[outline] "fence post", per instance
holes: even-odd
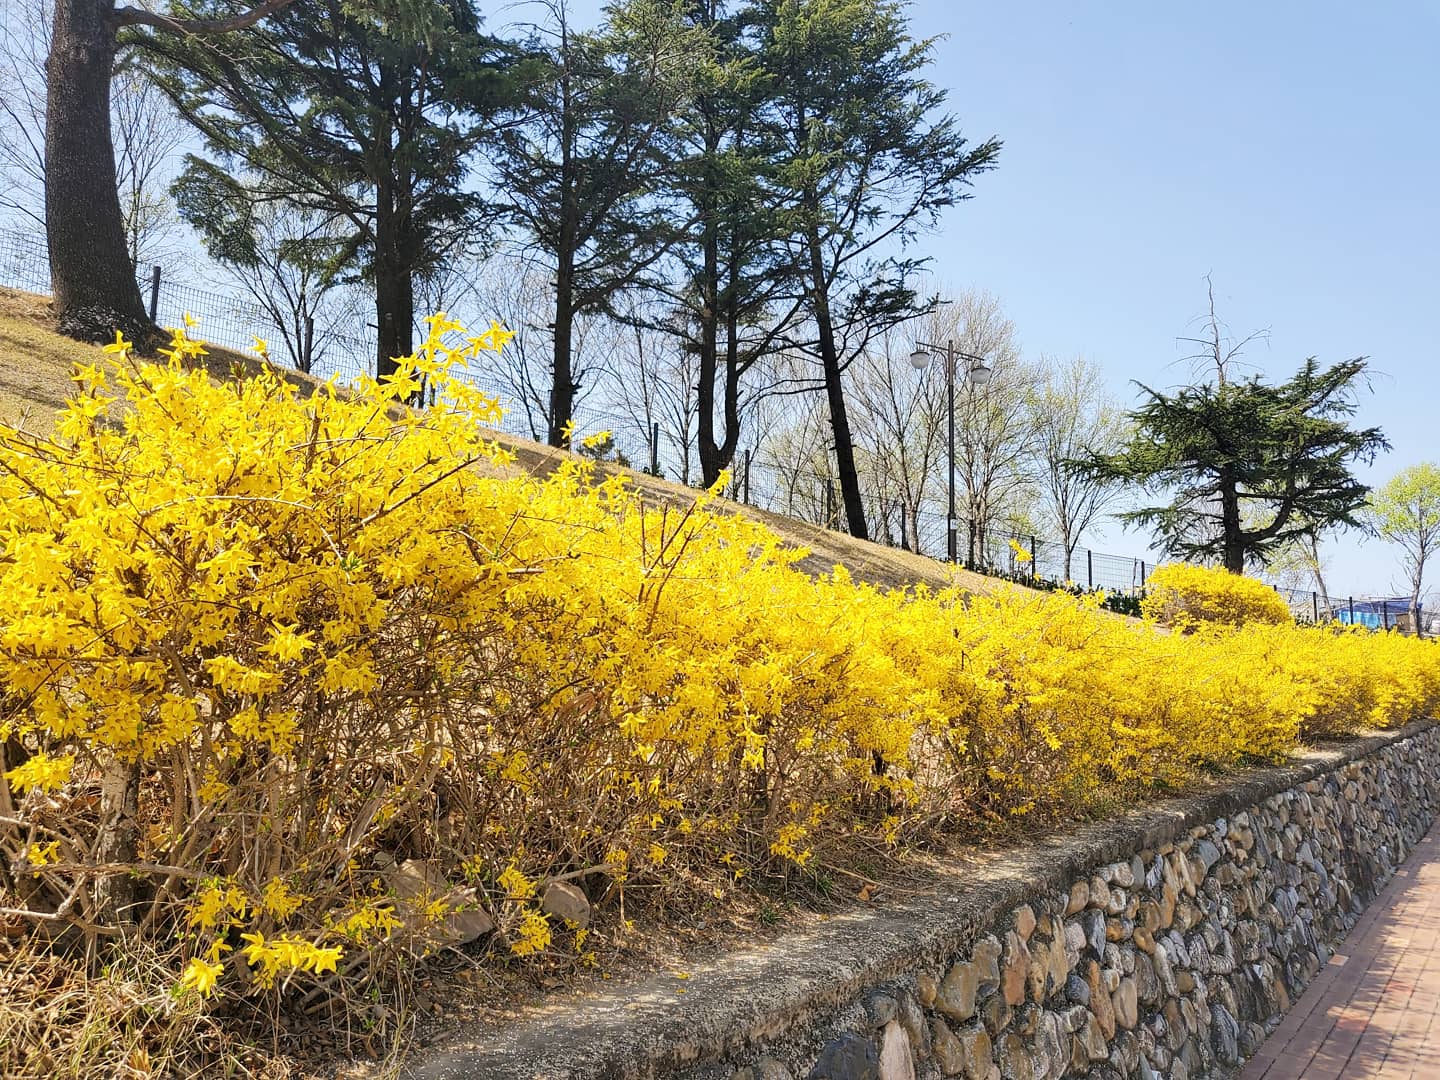
[[[1348,598],[1349,625],[1353,626],[1355,621],[1354,602],[1353,596]]]
[[[306,316],[305,322],[303,354],[304,358],[304,372],[308,374],[313,370],[313,362],[314,320],[313,316]]]
[[[1315,625],[1319,626],[1318,603],[1318,592],[1313,590],[1312,591],[1312,604],[1313,620]]]
[[[826,478],[825,499],[825,528],[829,529],[833,527],[834,509],[834,494],[833,481],[828,477]]]
[[[149,319],[152,324],[158,322],[158,302],[161,280],[162,268],[155,264],[152,268],[149,313]]]
[[[743,502],[748,505],[750,502],[750,479],[751,451],[748,447],[744,452],[743,477]]]
[[[1030,575],[1033,577],[1037,576],[1037,545],[1035,536],[1032,533],[1029,537],[1029,550],[1031,558],[1030,567]]]
[[[1093,591],[1094,587],[1093,560],[1093,551],[1090,549],[1086,549],[1087,573],[1087,590]]]
[[[1382,621],[1384,630],[1388,632],[1389,628],[1388,611],[1389,599],[1387,598],[1382,600]]]
[[[652,475],[659,475],[659,465],[658,461],[659,443],[659,427],[658,422],[652,422],[650,445],[650,471]]]

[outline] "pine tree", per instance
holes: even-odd
[[[697,56],[704,57],[704,37],[685,24],[683,0],[625,0],[607,6],[604,26],[590,33],[572,27],[563,1],[552,4],[550,23],[531,48],[542,69],[526,102],[527,121],[500,131],[495,161],[500,189],[531,250],[544,259],[553,274],[554,315],[551,384],[547,421],[549,443],[560,446],[580,387],[572,365],[575,321],[582,315],[607,312],[619,294],[644,282],[672,242],[671,209],[660,200],[659,181],[674,160],[670,145],[674,117],[690,93]]]
[[[764,35],[763,66],[770,83],[767,115],[781,162],[780,182],[795,217],[794,241],[805,266],[805,299],[814,334],[805,346],[820,361],[835,446],[837,469],[850,533],[865,539],[867,530],[843,388],[843,372],[869,341],[890,327],[928,310],[910,283],[922,261],[905,255],[903,248],[921,230],[935,224],[942,211],[969,196],[965,190],[977,174],[994,166],[1001,145],[994,138],[973,147],[960,133],[954,116],[938,114],[946,95],[922,76],[933,60],[933,42],[910,39],[903,5],[893,0],[757,0],[753,16]]]
[[[1140,386],[1146,401],[1129,415],[1135,433],[1118,454],[1089,454],[1076,465],[1093,477],[1170,494],[1168,502],[1118,514],[1121,520],[1154,528],[1166,553],[1188,560],[1217,561],[1236,574],[1252,564],[1264,564],[1272,553],[1312,531],[1338,526],[1358,526],[1369,489],[1350,472],[1353,462],[1370,462],[1389,445],[1378,426],[1355,430],[1347,423],[1356,411],[1356,389],[1367,369],[1362,357],[1323,368],[1311,357],[1289,381],[1271,386],[1256,375],[1240,381],[1223,377],[1166,394]]]
[[[788,242],[795,222],[777,182],[781,150],[764,117],[770,83],[760,64],[760,44],[748,9],[717,0],[695,0],[686,18],[709,36],[711,52],[697,69],[695,94],[679,120],[676,142],[680,154],[666,183],[686,208],[672,251],[681,272],[667,292],[680,317],[664,321],[657,327],[676,336],[697,361],[697,446],[704,485],[710,486],[733,461],[740,438],[746,378],[756,366],[778,349],[803,309],[803,265],[797,248]]]
[[[356,239],[354,250],[375,290],[377,342],[376,373],[383,376],[413,347],[416,277],[435,270],[465,237],[484,201],[466,182],[473,155],[513,96],[515,74],[508,48],[481,32],[479,15],[470,0],[381,0],[363,5],[301,0],[246,34],[243,49],[217,49],[204,39],[156,35],[147,44],[164,86],[185,117],[203,134],[213,161],[192,160],[184,182],[194,189],[240,167],[260,178],[250,189],[347,222]],[[247,190],[236,186],[228,194],[241,199]]]

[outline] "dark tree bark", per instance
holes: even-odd
[[[808,231],[812,279],[812,300],[832,432],[834,437],[837,468],[848,529],[852,536],[864,540],[869,538],[863,502],[854,456],[853,439],[849,425],[842,380],[842,372],[828,296],[828,281],[825,274],[823,249],[817,229],[812,225]]]
[[[566,66],[560,82],[563,105],[561,121],[559,184],[560,190],[560,213],[555,250],[556,263],[555,304],[548,442],[552,446],[569,449],[564,431],[573,419],[574,401],[578,388],[574,375],[572,350],[575,313],[575,263],[579,247],[579,208],[574,171],[574,116],[569,69],[568,28],[562,25],[562,38]]]
[[[395,359],[411,355],[413,351],[412,315],[414,310],[413,279],[408,265],[397,262],[392,253],[383,253],[383,249],[378,249],[374,275],[376,291],[377,333],[377,348],[376,367],[377,377],[382,378],[396,371]]]
[[[396,359],[410,355],[413,349],[414,291],[413,263],[409,250],[412,245],[408,201],[393,183],[382,180],[377,186],[376,199],[374,280],[376,289],[377,339],[376,378],[382,378],[396,371]]]
[[[733,465],[739,442],[741,377],[769,346],[767,341],[742,354],[741,315],[744,270],[737,250],[732,248],[725,267],[723,285],[720,281],[717,240],[713,267],[708,246],[706,252],[706,280],[717,283],[709,291],[707,309],[714,312],[702,325],[701,387],[699,443],[703,481],[706,487],[713,485],[723,470]],[[716,441],[714,419],[714,384],[723,359],[722,398],[723,436]],[[771,330],[772,338],[789,319],[783,316]],[[720,334],[724,330],[724,351],[721,357]]]
[[[1219,480],[1219,495],[1221,503],[1221,520],[1223,539],[1222,564],[1232,573],[1243,574],[1245,567],[1245,549],[1241,523],[1239,499],[1234,479],[1229,470],[1222,470]]]
[[[702,271],[697,280],[701,298],[698,314],[697,343],[699,370],[697,389],[697,445],[703,485],[707,488],[715,483],[729,461],[715,437],[715,392],[718,360],[719,316],[718,282],[719,276],[719,239],[714,202],[708,192],[699,199]],[[708,156],[718,150],[719,138],[711,124],[707,129],[704,151]]]
[[[561,251],[559,267],[556,280],[551,393],[550,397],[548,441],[550,445],[568,449],[564,429],[573,418],[575,396],[578,388],[573,375],[572,358],[573,329],[575,317],[574,295],[573,252]]]
[[[117,43],[112,0],[57,0],[51,47],[46,67],[48,96],[45,147],[45,182],[47,233],[55,311],[60,332],[85,341],[109,340],[118,329],[137,340],[149,336],[151,326],[128,254],[118,193],[111,128],[110,90]]]
[[[179,20],[133,7],[115,9],[113,0],[56,0],[55,18],[47,66],[47,108],[45,150],[45,181],[47,234],[55,312],[60,332],[84,340],[104,340],[120,329],[140,341],[153,332],[128,253],[119,198],[111,128],[110,93],[118,30],[125,25],[144,25],[180,33],[217,34],[243,29],[287,5],[292,0],[267,0],[235,18],[212,20]]]

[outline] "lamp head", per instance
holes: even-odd
[[[923,348],[917,347],[910,355],[909,359],[912,367],[916,370],[923,370],[929,366],[931,356],[929,352]]]
[[[989,382],[993,374],[993,369],[982,362],[972,364],[967,373],[967,381],[974,386],[982,386]]]

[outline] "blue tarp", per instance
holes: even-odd
[[[1339,606],[1335,617],[1343,623],[1365,626],[1372,629],[1382,629],[1395,626],[1400,617],[1408,615],[1410,599],[1402,597],[1359,600],[1354,600],[1353,606],[1348,604]],[[1424,624],[1423,605],[1420,606],[1420,622]]]

